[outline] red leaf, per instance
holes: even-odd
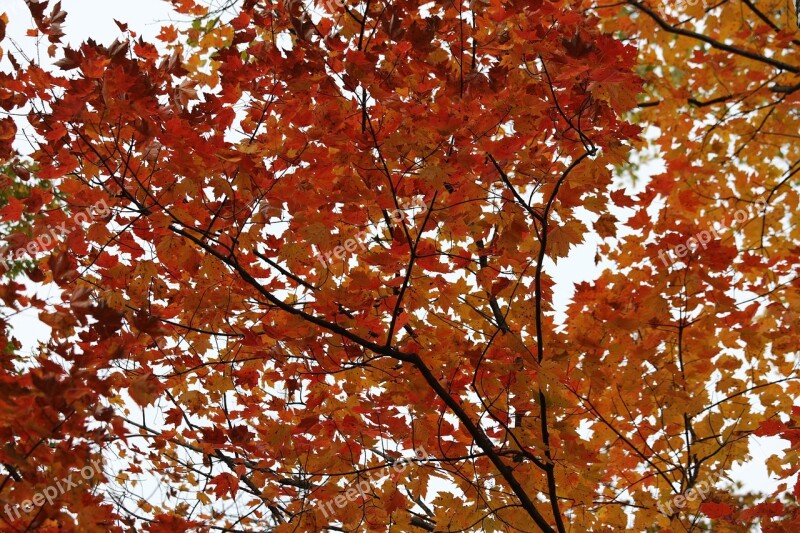
[[[218,498],[221,498],[229,494],[233,497],[235,497],[239,489],[239,481],[237,477],[229,473],[221,473],[213,478],[209,483],[214,486],[213,491]]]
[[[511,279],[502,277],[504,278],[500,278],[493,283],[491,287],[490,294],[491,296],[495,296],[510,285],[511,285],[512,281]]]
[[[9,141],[13,140],[16,134],[17,129],[13,119],[9,118],[0,119],[0,141]]]
[[[730,515],[735,509],[735,508],[725,503],[707,502],[703,502],[700,507],[700,511],[709,518],[714,519]]]
[[[10,197],[7,205],[0,209],[0,221],[6,222],[7,221],[16,221],[21,219],[24,208],[24,204],[13,196]]]
[[[751,508],[744,511],[741,515],[741,519],[748,521],[758,517],[774,517],[781,516],[785,511],[783,504],[776,502],[767,502],[758,504]]]
[[[771,418],[760,423],[759,427],[754,433],[754,435],[759,436],[772,436],[777,435],[786,430],[786,425],[777,418]]]
[[[160,391],[160,381],[151,373],[149,372],[133,380],[128,390],[131,397],[137,404],[144,406],[151,404],[156,400]]]

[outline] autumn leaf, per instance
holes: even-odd
[[[131,397],[138,404],[144,406],[151,404],[157,399],[161,389],[158,378],[151,373],[148,372],[136,378],[132,381],[128,390]]]
[[[0,141],[10,141],[14,139],[17,129],[13,119],[7,117],[0,119]]]
[[[25,209],[25,205],[13,196],[8,198],[8,201],[6,205],[0,209],[0,221],[15,221],[20,219]]]
[[[616,226],[617,218],[608,213],[603,213],[594,224],[594,228],[600,236],[601,238],[614,237],[616,236]]]
[[[556,259],[566,257],[569,253],[572,247],[583,242],[582,233],[579,233],[577,229],[571,226],[557,226],[550,230],[547,241],[551,256]]]
[[[729,515],[734,512],[735,508],[725,503],[707,502],[703,502],[700,506],[700,510],[703,514],[712,519],[717,519]]]
[[[228,473],[221,473],[210,480],[210,483],[213,487],[213,492],[219,499],[229,495],[235,497],[239,489],[239,481],[237,477]]]

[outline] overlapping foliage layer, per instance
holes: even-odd
[[[176,10],[196,21],[163,28],[156,45],[139,39],[124,25],[115,44],[63,45],[64,11],[30,3],[37,33],[48,37],[53,66],[24,61],[2,42],[13,71],[0,76],[0,155],[11,190],[0,208],[8,264],[0,295],[7,309],[35,308],[53,335],[30,355],[7,333],[0,372],[0,459],[7,471],[0,482],[0,503],[17,504],[102,455],[106,475],[27,514],[0,516],[3,531],[107,530],[338,531],[522,531],[694,529],[714,521],[714,531],[742,531],[759,520],[765,531],[796,527],[796,444],[797,265],[799,38],[794,7],[786,1],[601,5],[583,1],[363,2],[359,4],[235,1],[214,12],[190,0],[171,0]],[[745,494],[725,488],[731,467],[747,459],[752,435],[784,437],[792,447],[768,461],[769,471],[787,480],[775,494]],[[579,284],[566,311],[554,308],[554,277],[575,244],[598,241],[599,280]],[[658,152],[666,168],[645,181],[631,161]],[[58,226],[71,228],[43,250],[22,251]],[[716,484],[705,498],[674,505],[674,496]],[[49,299],[25,293],[25,280],[58,289]],[[75,216],[102,202],[110,214],[87,222]],[[12,143],[19,129],[37,141],[32,154]],[[681,249],[688,238],[713,229],[717,238]]]

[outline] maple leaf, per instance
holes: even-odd
[[[563,225],[552,228],[549,233],[547,243],[552,257],[556,259],[566,257],[572,247],[583,242],[582,233],[578,229],[571,226],[565,226]]]
[[[617,219],[609,213],[603,213],[594,224],[593,226],[601,238],[613,237],[616,235],[617,229],[616,225]]]
[[[210,484],[214,487],[213,492],[219,499],[229,495],[235,497],[239,489],[239,481],[237,477],[228,473],[221,473],[210,480]]]
[[[10,141],[14,139],[17,129],[13,119],[7,117],[0,119],[0,141]]]
[[[25,205],[13,196],[8,199],[7,203],[0,211],[0,221],[6,221],[19,220],[25,210]]]
[[[753,434],[757,436],[772,436],[780,434],[788,427],[781,421],[777,419],[768,419],[770,420],[765,420],[760,423],[758,428]]]
[[[760,503],[749,509],[745,510],[741,513],[741,519],[748,521],[750,521],[758,517],[762,518],[771,517],[777,517],[783,515],[785,512],[785,508],[783,504],[779,502],[763,502],[765,503]]]
[[[700,511],[709,518],[714,519],[720,518],[729,515],[735,511],[735,508],[725,503],[709,502],[703,502],[700,506]]]
[[[153,403],[157,398],[161,390],[161,387],[158,378],[149,372],[136,378],[132,381],[128,390],[132,398],[140,405],[144,406]]]

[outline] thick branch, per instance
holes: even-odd
[[[654,11],[641,3],[634,0],[627,0],[628,4],[636,8],[646,14],[651,18],[666,32],[692,38],[706,43],[717,49],[721,50],[772,66],[776,68],[797,74],[800,74],[800,67],[795,66],[748,50],[725,44],[702,34],[693,31],[675,27],[666,22]]]
[[[309,322],[350,340],[376,354],[390,357],[413,364],[436,393],[459,419],[478,445],[492,462],[519,500],[522,506],[543,532],[550,533],[554,531],[537,508],[508,465],[506,465],[498,454],[492,442],[481,428],[475,425],[466,412],[434,376],[417,353],[408,354],[386,345],[380,345],[364,339],[340,326],[296,308],[279,299],[266,289],[241,265],[231,256],[223,255],[204,242],[182,229],[171,224],[170,230],[190,240],[234,270],[249,284],[253,287],[271,303],[284,312],[300,317]]]

